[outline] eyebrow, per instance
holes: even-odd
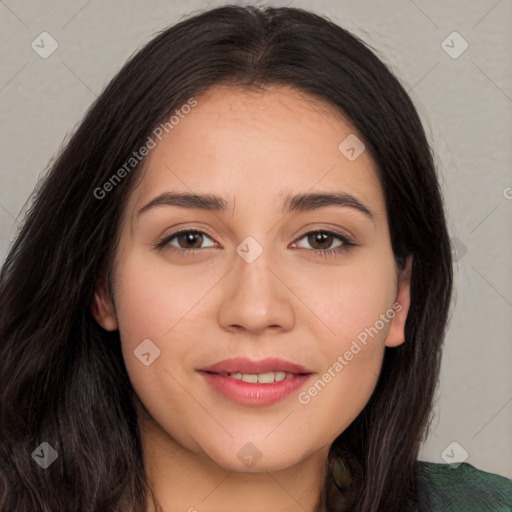
[[[342,192],[337,193],[302,193],[286,196],[283,203],[282,214],[311,211],[330,206],[337,206],[348,207],[360,212],[373,221],[375,216],[372,211],[353,195]],[[217,195],[209,194],[186,193],[172,192],[165,192],[156,197],[144,206],[138,211],[137,216],[156,206],[173,206],[191,209],[199,209],[209,211],[225,213],[229,210],[229,203],[223,198]]]

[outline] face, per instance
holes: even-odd
[[[98,285],[95,301],[103,328],[120,330],[124,359],[130,379],[150,422],[174,444],[232,471],[269,471],[287,468],[315,453],[324,453],[364,408],[376,386],[385,347],[395,347],[404,341],[404,325],[409,305],[409,283],[407,273],[402,278],[392,252],[384,199],[375,166],[367,150],[358,155],[362,137],[328,104],[288,87],[274,87],[258,93],[219,85],[196,99],[198,104],[163,136],[147,157],[147,171],[131,195],[124,214],[113,282],[114,303],[109,302],[105,284]],[[193,202],[170,197],[173,193],[217,196],[218,201]],[[316,200],[296,197],[319,194]]]

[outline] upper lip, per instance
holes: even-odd
[[[283,372],[295,374],[308,374],[312,372],[304,366],[280,359],[276,358],[269,358],[258,360],[253,360],[246,358],[233,358],[220,361],[216,363],[206,367],[199,368],[198,371],[213,373],[231,373],[256,374],[270,372]]]

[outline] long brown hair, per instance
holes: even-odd
[[[420,444],[426,437],[438,375],[452,288],[452,263],[443,204],[431,150],[415,107],[397,78],[365,43],[328,19],[297,8],[247,7],[229,5],[197,14],[161,32],[129,60],[93,104],[41,183],[0,273],[0,505],[2,511],[89,511],[119,510],[122,496],[134,512],[145,511],[146,489],[141,444],[129,380],[121,354],[119,332],[108,332],[99,327],[90,314],[95,284],[114,259],[123,207],[143,167],[144,159],[111,186],[105,198],[97,192],[147,139],[154,129],[172,115],[177,108],[218,83],[247,87],[288,85],[330,102],[354,124],[375,162],[385,196],[393,252],[400,265],[413,254],[410,307],[405,328],[406,343],[394,348],[386,348],[382,369],[375,391],[359,416],[333,443],[329,458],[340,457],[351,472],[349,489],[338,488],[328,473],[318,504],[330,512],[415,511],[414,471]],[[58,453],[57,459],[43,471],[30,455],[44,441]]]

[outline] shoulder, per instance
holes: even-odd
[[[420,512],[512,512],[512,479],[480,470],[467,463],[463,463],[456,467],[449,464],[434,463],[422,461],[417,461],[415,471],[420,508]]]

